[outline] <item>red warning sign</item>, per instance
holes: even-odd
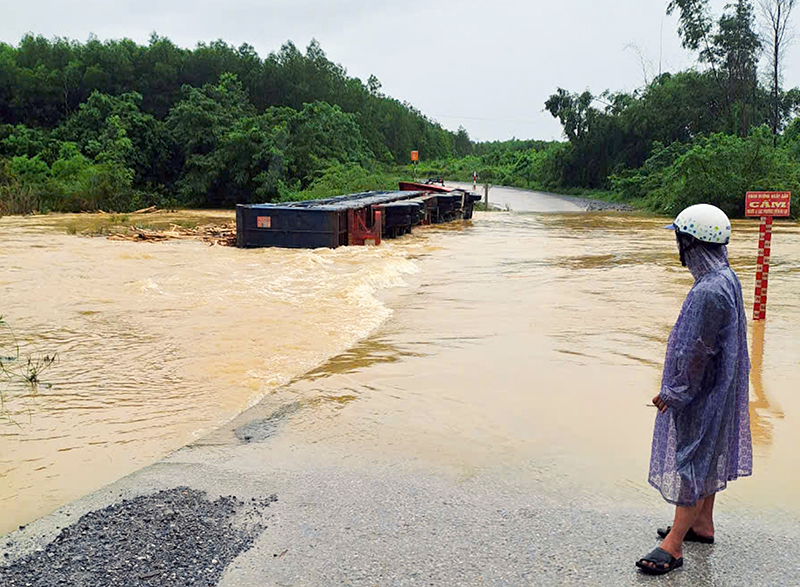
[[[271,228],[271,217],[269,216],[260,216],[258,217],[257,218],[257,227],[260,228],[267,228],[267,229]]]
[[[746,216],[751,217],[790,217],[790,208],[791,192],[747,192],[746,199]]]

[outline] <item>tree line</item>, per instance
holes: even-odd
[[[792,39],[790,19],[796,0],[735,0],[719,16],[711,13],[708,0],[670,0],[666,12],[678,16],[678,33],[685,48],[695,53],[698,64],[686,71],[659,73],[634,92],[573,92],[559,87],[545,102],[545,109],[561,123],[565,140],[473,143],[463,128],[453,134],[411,106],[384,95],[375,75],[365,82],[348,76],[345,68],[330,61],[316,40],[302,53],[291,42],[262,60],[249,44],[236,48],[219,41],[185,50],[154,34],[146,46],[128,40],[79,42],[28,35],[15,47],[0,43],[0,213],[39,210],[127,210],[152,205],[225,207],[238,203],[282,200],[396,186],[397,175],[412,173],[406,164],[410,150],[420,151],[420,173],[469,180],[476,169],[484,182],[572,193],[589,190],[669,215],[699,200],[714,203],[734,217],[742,214],[746,190],[800,190],[800,89],[782,87],[784,51]]]
[[[343,67],[330,61],[316,40],[302,53],[291,41],[262,60],[250,45],[234,47],[224,42],[201,43],[191,50],[178,47],[168,39],[154,34],[146,46],[127,39],[102,41],[94,37],[83,43],[67,39],[27,35],[15,46],[0,42],[0,213],[52,210],[72,211],[102,209],[122,211],[153,204],[187,206],[230,206],[236,203],[290,199],[322,179],[380,174],[389,167],[406,161],[412,149],[429,158],[466,156],[473,148],[466,131],[449,132],[410,105],[384,95],[375,75],[365,82],[349,76]]]

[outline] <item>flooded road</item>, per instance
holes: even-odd
[[[453,468],[466,477],[481,468],[503,468],[507,474],[561,476],[574,485],[630,502],[654,497],[646,478],[655,409],[648,404],[658,390],[666,341],[693,278],[678,262],[673,235],[663,230],[664,220],[624,215],[545,215],[490,213],[480,215],[469,229],[438,239],[441,250],[423,258],[409,288],[392,292],[388,304],[397,310],[378,334],[272,397],[267,403],[309,405],[289,418],[281,442],[340,444],[369,461],[419,460]],[[797,327],[800,322],[800,230],[782,224],[776,237],[768,322],[750,327],[753,362],[751,414],[756,456],[755,477],[734,483],[723,499],[727,506],[798,509],[800,421],[800,398],[795,391],[800,371]],[[749,306],[754,284],[757,223],[735,222],[736,240],[730,249],[733,266],[740,273]]]
[[[474,222],[427,229],[381,247],[324,251],[234,250],[188,242],[160,244],[120,243],[67,236],[57,219],[0,219],[0,310],[23,343],[23,352],[58,352],[59,361],[42,378],[53,386],[34,395],[8,389],[5,403],[14,421],[0,421],[0,505],[13,514],[0,522],[0,534],[152,461],[212,430],[264,396],[257,409],[272,417],[271,442],[284,446],[306,443],[359,455],[361,463],[413,461],[468,477],[485,468],[502,468],[508,475],[559,476],[578,486],[633,502],[653,497],[645,481],[654,410],[647,405],[658,388],[666,340],[692,279],[678,263],[672,235],[660,229],[664,219],[615,214],[478,213]],[[781,223],[775,232],[768,321],[751,329],[754,370],[751,391],[756,474],[726,491],[725,503],[734,506],[766,505],[795,510],[800,483],[800,458],[794,449],[800,441],[799,353],[800,229]],[[737,222],[730,252],[750,304],[754,281],[757,223]]]
[[[562,212],[580,212],[585,209],[569,200],[541,192],[498,186],[491,186],[489,192],[490,205],[515,212],[539,212],[543,213]],[[473,184],[460,182],[448,182],[447,185],[473,191]],[[485,197],[485,186],[478,184],[475,192]]]

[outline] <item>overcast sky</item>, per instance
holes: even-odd
[[[379,77],[385,93],[410,103],[451,130],[463,125],[475,141],[517,138],[560,139],[561,125],[542,109],[546,98],[560,86],[572,91],[632,90],[644,84],[643,58],[648,79],[660,70],[673,71],[692,66],[695,57],[680,48],[676,18],[665,16],[666,0],[438,0],[395,2],[377,0],[0,0],[0,40],[16,45],[26,32],[86,41],[91,32],[103,39],[127,37],[144,44],[154,31],[181,46],[192,48],[199,41],[222,39],[237,46],[247,41],[264,57],[290,39],[302,49],[315,37],[332,60],[343,65],[350,75],[366,80],[371,73]],[[800,85],[800,48],[796,44],[787,55],[786,85]],[[727,0],[711,0],[715,15],[720,13]],[[794,18],[800,23],[800,10]]]

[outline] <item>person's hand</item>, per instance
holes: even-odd
[[[660,396],[661,395],[656,395],[652,400],[653,405],[655,405],[661,413],[665,413],[668,409],[668,407],[664,402]]]

